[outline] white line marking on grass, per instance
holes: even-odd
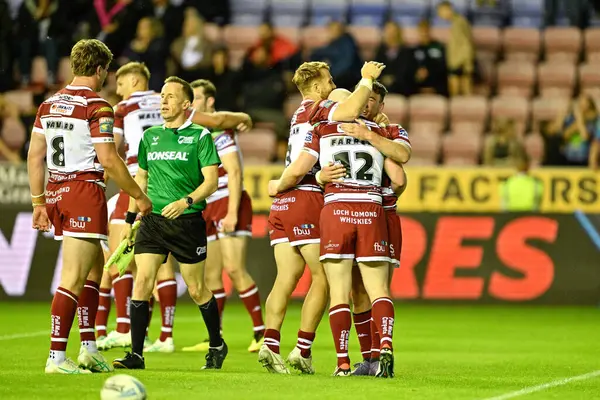
[[[484,399],[487,400],[505,400],[510,399],[524,395],[541,391],[551,388],[568,384],[572,382],[581,381],[591,379],[600,376],[600,369],[592,372],[572,377],[560,379],[545,383],[540,385],[528,387],[522,389],[517,391],[511,392],[495,397]]]
[[[24,338],[42,336],[51,334],[49,328],[48,330],[31,332],[13,334],[0,336],[0,341],[19,339]]]

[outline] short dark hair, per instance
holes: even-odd
[[[199,79],[192,82],[191,83],[191,87],[194,89],[199,87],[202,88],[206,97],[211,97],[216,98],[217,91],[215,86],[211,81],[204,79]]]
[[[181,85],[183,89],[184,94],[191,103],[194,99],[194,95],[193,90],[191,86],[188,82],[183,79],[176,76],[169,76],[164,82],[165,84],[170,83],[177,83]]]
[[[378,81],[374,81],[373,83],[373,87],[372,91],[377,94],[381,96],[380,101],[383,102],[388,92],[387,88],[382,83]]]

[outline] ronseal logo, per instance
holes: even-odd
[[[161,160],[174,161],[172,160],[188,161],[188,152],[163,151],[161,152],[151,152],[147,154],[147,159],[151,161]]]

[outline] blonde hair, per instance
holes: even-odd
[[[322,77],[321,72],[322,69],[325,69],[329,71],[330,68],[328,64],[324,62],[304,62],[295,72],[292,82],[296,85],[300,92],[303,93],[308,89],[315,79],[319,79]]]
[[[73,46],[70,56],[71,69],[74,76],[93,76],[96,72],[98,67],[107,68],[113,59],[113,55],[109,48],[102,42],[96,39],[82,39]]]
[[[118,69],[116,73],[116,77],[117,79],[122,76],[129,74],[135,74],[139,75],[143,77],[148,81],[150,78],[150,71],[144,63],[138,62],[129,62]]]

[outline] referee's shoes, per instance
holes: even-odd
[[[221,346],[217,347],[213,347],[209,348],[208,352],[205,357],[207,363],[201,369],[221,369],[223,363],[228,353],[228,349],[227,345],[223,339]]]
[[[145,362],[143,357],[135,353],[131,352],[127,352],[125,357],[116,359],[113,362],[113,367],[116,369],[145,369]]]

